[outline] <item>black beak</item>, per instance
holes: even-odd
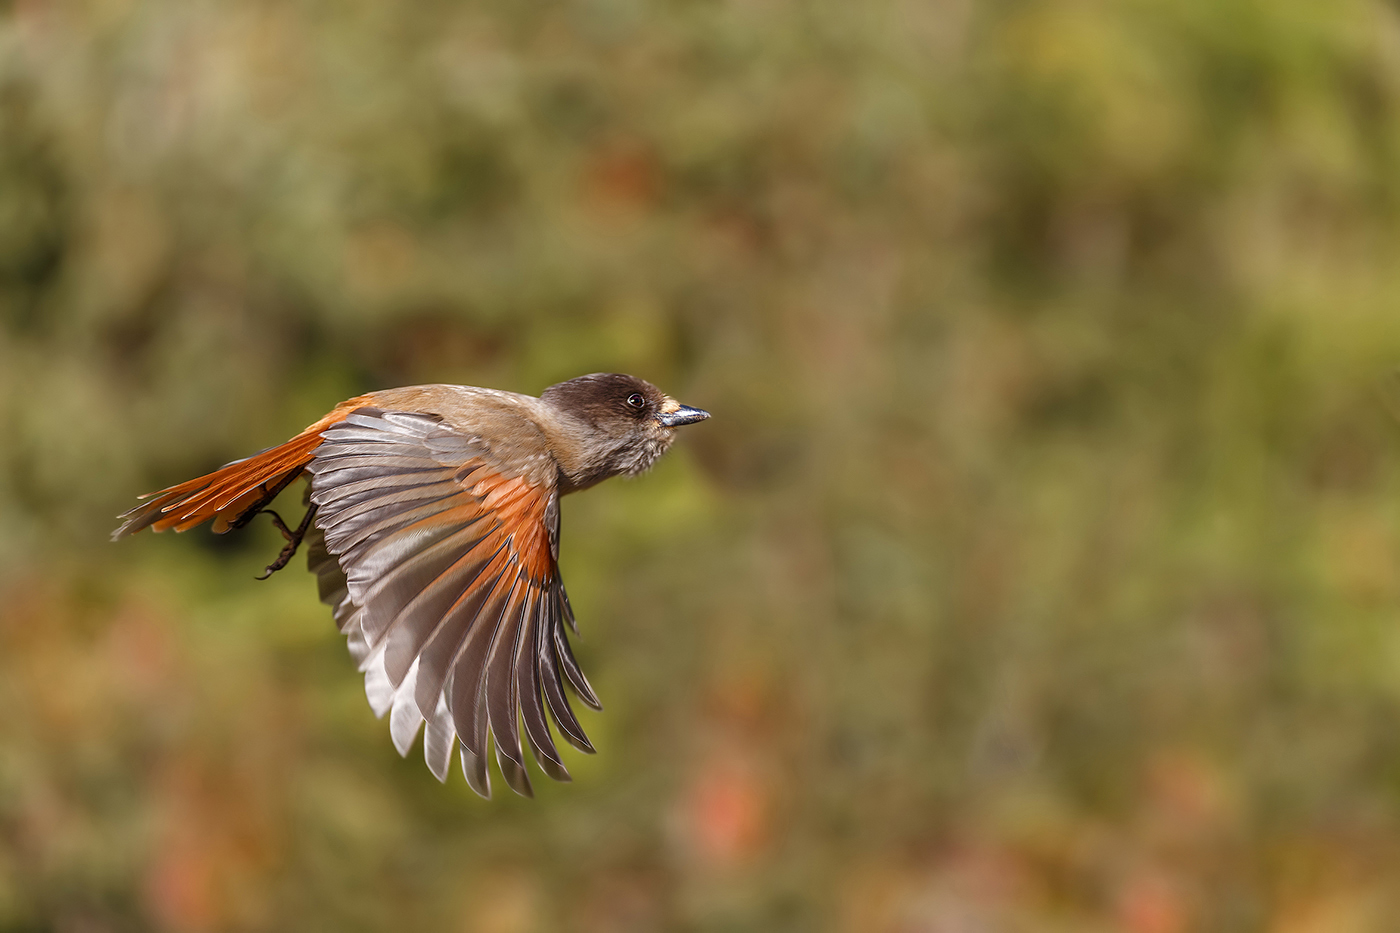
[[[667,427],[675,427],[699,422],[709,418],[711,414],[701,409],[683,405],[673,411],[658,413],[656,417],[660,424]]]

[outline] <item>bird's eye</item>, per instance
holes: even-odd
[[[641,409],[645,407],[646,401],[645,397],[640,393],[633,393],[628,397],[626,401],[629,406],[635,409]]]

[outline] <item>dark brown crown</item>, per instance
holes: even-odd
[[[602,423],[635,422],[650,414],[654,417],[666,397],[657,387],[642,379],[627,374],[611,373],[596,373],[575,378],[549,387],[540,395],[543,400],[576,417],[595,425]]]

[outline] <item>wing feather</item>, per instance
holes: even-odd
[[[519,702],[525,737],[538,764],[549,776],[559,781],[571,781],[571,777],[561,759],[550,734],[542,698],[542,685],[538,666],[540,634],[546,630],[539,613],[540,606],[532,605],[524,613],[519,647],[517,651],[514,677],[519,689]],[[531,592],[530,600],[537,602],[541,596],[538,592]]]
[[[546,630],[541,632],[537,646],[536,669],[540,673],[546,702],[561,733],[570,744],[581,751],[591,754],[595,751],[573,712],[562,683],[559,667],[555,659],[552,632],[558,628],[558,611],[556,603],[550,603],[548,608],[551,618]]]
[[[447,620],[449,611],[480,583],[483,588],[487,585],[483,575],[492,561],[500,557],[500,550],[481,559],[466,563],[471,554],[459,561],[458,566],[433,581],[405,606],[390,624],[397,631],[386,647],[386,665],[392,678],[397,676],[416,660]]]
[[[573,689],[585,704],[596,710],[601,710],[602,706],[573,655],[571,647],[562,627],[556,627],[553,636],[558,662]]]
[[[483,797],[489,799],[491,795],[489,776],[486,759],[471,752],[464,744],[460,744],[460,757],[464,775],[470,787],[477,793]]]
[[[532,795],[524,744],[544,772],[557,780],[570,780],[549,728],[550,718],[568,743],[587,752],[594,751],[570,706],[565,681],[585,704],[598,708],[598,700],[575,660],[564,631],[574,618],[557,571],[558,495],[553,480],[524,475],[497,461],[478,437],[456,431],[436,416],[359,407],[327,430],[306,469],[311,478],[310,500],[318,508],[308,559],[323,600],[330,605],[366,675],[366,689],[377,714],[389,713],[391,737],[398,752],[406,754],[422,727],[425,760],[435,776],[445,780],[454,747],[459,747],[462,771],[473,790],[489,797],[488,746],[494,744],[498,766],[508,785],[519,794]]]
[[[456,685],[450,702],[462,741],[470,742],[476,754],[484,754],[484,725],[478,730],[476,720],[485,723],[484,713],[476,699],[484,684],[484,664],[494,633],[504,609],[510,586],[504,575],[505,557],[499,555],[482,575],[487,577],[455,604],[420,654],[420,672],[417,694],[421,704],[446,690],[449,671]],[[455,699],[461,691],[467,698],[464,702]]]
[[[486,666],[485,690],[489,725],[494,739],[498,764],[508,785],[523,796],[534,796],[524,762],[519,731],[519,702],[518,685],[514,675],[523,626],[523,614],[528,604],[528,584],[518,580],[496,632]]]
[[[406,757],[413,744],[424,718],[414,698],[413,689],[416,679],[417,668],[414,664],[403,678],[394,696],[390,714],[390,723],[391,737],[401,757]]]
[[[440,699],[433,711],[426,719],[427,725],[424,738],[424,757],[429,768],[439,781],[445,782],[449,771],[452,753],[455,742],[455,730],[451,715],[444,701]]]

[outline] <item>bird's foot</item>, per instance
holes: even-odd
[[[289,529],[278,513],[270,509],[261,510],[270,516],[274,526],[284,537],[288,543],[284,547],[274,562],[267,566],[257,580],[266,580],[274,573],[284,568],[294,556],[310,526],[316,511],[316,505],[309,505],[301,523],[294,531]]]

